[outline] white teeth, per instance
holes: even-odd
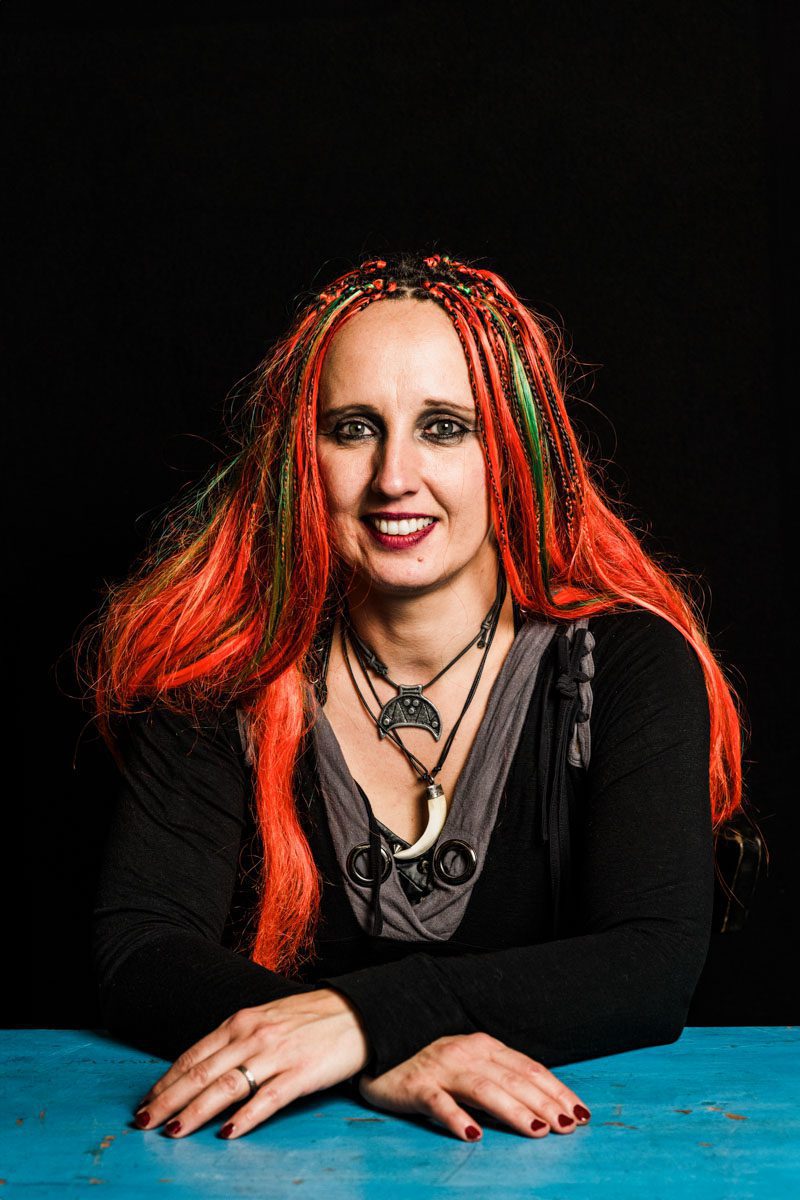
[[[381,533],[402,536],[412,533],[424,528],[433,523],[434,518],[421,518],[405,519],[398,521],[371,518],[375,526]]]

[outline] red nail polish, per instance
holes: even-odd
[[[546,1126],[546,1122],[537,1118],[532,1121],[531,1126],[532,1131],[538,1131]]]
[[[584,1121],[589,1119],[591,1115],[590,1111],[580,1104],[573,1107],[573,1112],[576,1118]]]
[[[151,1118],[150,1113],[146,1110],[138,1110],[134,1117],[135,1124],[140,1128],[144,1128],[149,1125]]]
[[[220,1136],[227,1139],[231,1136],[235,1128],[234,1124],[230,1122],[224,1125],[220,1131]]]
[[[165,1126],[165,1132],[171,1136],[177,1134],[181,1129],[181,1122],[176,1119],[172,1119]]]
[[[471,1140],[474,1140],[480,1137],[480,1131],[474,1126],[468,1126],[465,1130],[465,1136]]]
[[[560,1126],[565,1127],[574,1123],[573,1119],[565,1114],[561,1113],[558,1117],[558,1121]]]

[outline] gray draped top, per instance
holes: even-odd
[[[499,805],[537,679],[541,660],[556,631],[555,623],[527,618],[522,622],[490,692],[487,709],[454,790],[438,845],[408,862],[395,861],[393,851],[410,845],[373,817],[388,852],[391,867],[380,888],[384,935],[397,940],[450,940],[460,923],[472,890],[481,874]],[[312,737],[321,791],[336,854],[352,909],[363,930],[369,927],[371,885],[355,882],[347,868],[355,847],[367,844],[369,836],[368,795],[351,776],[339,742],[317,699]],[[583,712],[591,714],[594,638],[588,630],[588,618],[582,618],[568,625],[567,638],[572,639],[575,628],[586,628],[581,671],[586,678],[577,684]],[[588,766],[590,753],[589,719],[577,723],[568,748],[568,761],[575,766]],[[453,879],[464,874],[465,844],[475,865],[470,876],[462,882],[448,882],[430,869],[435,850],[447,851]]]

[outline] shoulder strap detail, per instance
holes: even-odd
[[[558,938],[562,912],[570,886],[571,868],[570,832],[566,772],[567,761],[579,766],[588,764],[589,695],[584,691],[589,685],[594,672],[584,669],[590,658],[595,639],[588,630],[588,618],[582,618],[568,626],[559,628],[556,637],[555,689],[557,698],[553,730],[552,764],[546,772],[546,799],[542,809],[542,838],[548,843],[553,914],[553,936]],[[542,728],[543,737],[548,726],[546,721]]]
[[[584,631],[582,644],[569,676],[571,687],[575,687],[580,701],[580,709],[577,714],[575,727],[569,745],[567,762],[576,767],[588,768],[591,754],[590,720],[593,700],[591,681],[594,676],[595,670],[592,652],[595,646],[595,638],[588,628],[589,617],[579,619],[570,626],[566,635],[572,644],[580,631]]]

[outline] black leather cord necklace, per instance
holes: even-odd
[[[343,619],[360,663],[377,702],[381,702],[367,675],[365,664],[397,690],[398,694],[383,705],[376,721],[380,739],[384,738],[395,729],[403,727],[416,727],[426,729],[438,741],[441,735],[442,725],[440,714],[432,701],[423,695],[424,691],[445,674],[477,642],[480,649],[486,645],[497,602],[497,598],[485,617],[477,634],[448,664],[426,683],[421,685],[400,685],[389,677],[388,668],[363,641],[354,629],[346,603]]]
[[[505,575],[501,566],[498,571],[498,582],[495,600],[474,639],[444,668],[426,684],[403,687],[389,678],[388,669],[354,631],[346,601],[343,607],[341,631],[343,656],[352,682],[360,701],[377,728],[381,738],[388,736],[402,751],[417,774],[427,785],[428,819],[426,829],[415,843],[407,849],[395,852],[395,859],[411,859],[423,853],[433,845],[441,832],[447,814],[447,801],[441,786],[435,782],[435,777],[441,770],[461,722],[477,690],[498,623],[506,591]],[[395,729],[410,726],[428,729],[438,739],[441,734],[441,719],[434,705],[421,694],[437,680],[477,642],[483,653],[476,674],[460,714],[448,736],[436,765],[430,771],[404,744]],[[373,713],[356,680],[347,648],[348,635],[351,639],[359,663],[377,703],[382,704],[368,673],[368,666],[398,690],[398,695],[382,706],[378,717]]]

